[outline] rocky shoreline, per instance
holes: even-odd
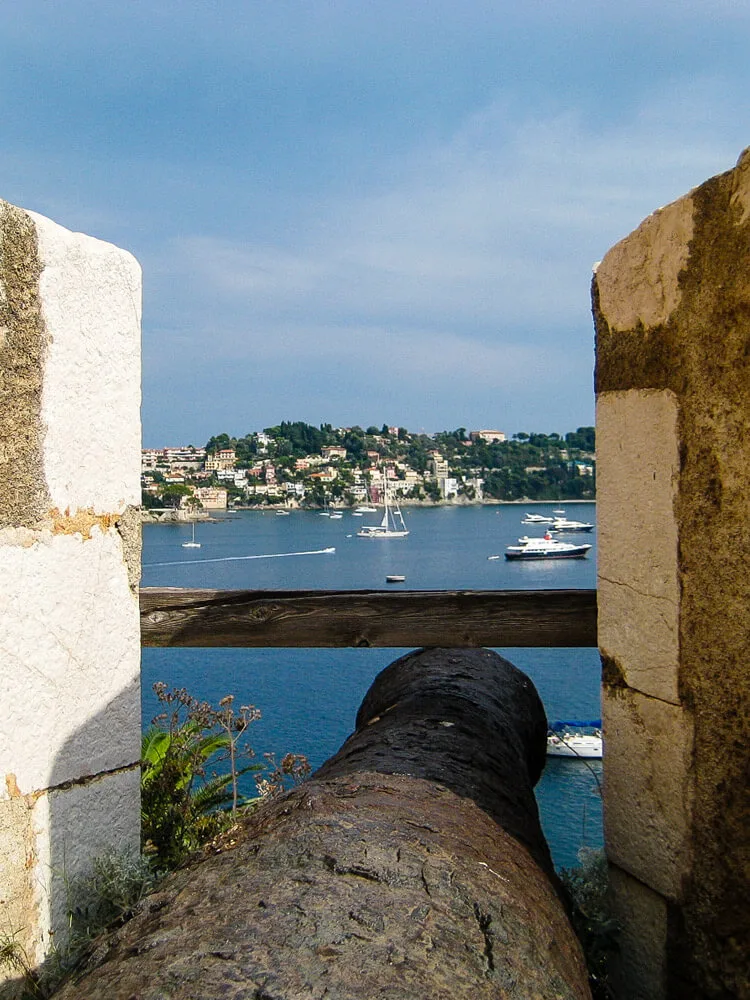
[[[238,511],[274,512],[282,510],[291,512],[305,510],[314,510],[323,508],[289,507],[283,504],[264,504],[262,505],[238,505],[224,510],[208,511],[204,510],[188,511],[180,509],[155,511],[146,509],[140,509],[140,523],[159,524],[187,523],[210,520]],[[595,500],[561,499],[534,500],[524,498],[517,500],[502,500],[491,498],[486,498],[480,501],[462,498],[448,501],[416,500],[399,501],[402,508],[425,507],[439,507],[496,506],[505,505],[526,506],[542,504],[556,504],[570,506],[577,504],[596,502]],[[354,508],[330,505],[330,509],[345,512]]]

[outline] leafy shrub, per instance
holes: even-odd
[[[261,716],[255,706],[243,706],[235,713],[232,695],[222,699],[217,709],[192,697],[185,689],[169,690],[164,683],[156,683],[153,689],[166,710],[155,719],[142,738],[141,820],[143,841],[158,866],[169,869],[176,867],[187,854],[213,838],[235,821],[237,809],[256,801],[240,795],[237,780],[245,773],[260,769],[260,765],[250,764],[241,767],[241,761],[255,756],[249,744],[240,742],[250,724]]]
[[[242,763],[254,759],[254,752],[245,737],[249,725],[260,717],[260,710],[248,704],[235,711],[233,695],[222,698],[217,709],[194,698],[184,689],[169,690],[164,683],[156,683],[153,689],[166,710],[153,720],[153,726],[143,735],[141,797],[143,842],[158,866],[168,869],[176,867],[192,851],[215,838],[236,823],[239,811],[253,808],[261,799],[278,794],[288,786],[303,780],[310,773],[310,764],[302,754],[286,754],[278,764],[273,754],[264,754],[265,764]],[[239,779],[249,772],[256,772],[257,796],[240,794]]]

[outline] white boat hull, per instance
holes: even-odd
[[[406,528],[403,516],[397,502],[392,504],[389,499],[387,482],[383,479],[383,503],[384,507],[382,521],[376,525],[365,525],[356,533],[359,538],[404,538],[410,533]],[[363,506],[358,510],[365,510]]]
[[[592,545],[583,545],[581,546],[571,546],[570,549],[564,551],[555,549],[549,550],[506,551],[505,558],[512,561],[532,560],[579,559],[585,558]]]
[[[562,733],[547,735],[547,755],[570,758],[589,759],[602,759],[603,741],[601,736],[594,735]]]
[[[357,532],[357,537],[368,538],[398,538],[408,536],[409,530],[401,530],[381,529],[380,526],[373,526],[369,528],[363,528]]]

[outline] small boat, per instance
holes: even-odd
[[[394,574],[386,576],[386,582],[391,583],[398,583],[405,582],[406,579],[405,575],[399,575]]]
[[[367,505],[361,505],[354,509],[356,510],[353,512],[356,514],[372,513],[376,512],[377,508],[373,506]]]
[[[330,512],[329,516],[331,520],[336,519],[341,519],[343,518],[343,514],[338,512]]]
[[[566,511],[562,509],[553,509],[552,513],[556,516],[564,517],[566,515]]]
[[[518,544],[506,547],[505,556],[507,560],[543,560],[574,558],[585,558],[592,546],[588,544],[577,545],[560,541],[553,538],[548,530],[543,538],[524,536],[518,539]]]
[[[201,543],[195,541],[195,523],[193,520],[192,527],[192,536],[191,540],[186,542],[182,543],[182,547],[189,548],[201,548]]]
[[[523,524],[553,524],[556,519],[555,517],[545,516],[527,512],[521,522]]]
[[[566,730],[558,732],[552,731],[547,735],[547,755],[561,757],[587,759],[601,759],[603,752],[603,740],[601,731],[595,731],[589,734],[572,732]]]
[[[564,517],[555,518],[551,526],[548,530],[552,531],[565,533],[570,532],[589,532],[594,528],[594,524],[591,523],[568,519]]]
[[[278,510],[275,512],[275,516],[289,516],[290,512],[287,510]]]

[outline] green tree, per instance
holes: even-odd
[[[208,454],[214,454],[219,451],[233,447],[234,441],[225,432],[216,436],[211,437],[204,448]]]
[[[165,486],[162,490],[160,498],[163,506],[176,508],[180,506],[183,498],[192,496],[192,489],[184,484],[172,483]]]

